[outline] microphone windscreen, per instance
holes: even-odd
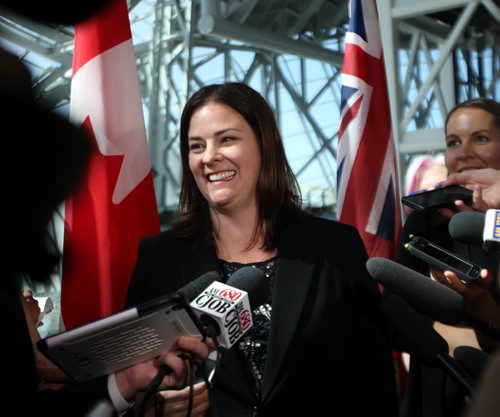
[[[485,221],[485,213],[468,211],[466,212],[460,212],[451,217],[448,226],[448,230],[452,238],[468,245],[483,245],[483,233]]]
[[[463,320],[464,312],[464,301],[461,295],[438,282],[398,263],[384,258],[375,257],[368,259],[366,264],[369,274],[386,289],[390,292],[399,295],[418,311],[446,324],[456,324]]]
[[[252,310],[253,310],[266,302],[269,294],[269,281],[264,272],[257,268],[248,266],[249,267],[243,267],[234,272],[229,278],[226,283],[228,285],[247,292]]]
[[[395,332],[398,341],[401,346],[401,349],[416,357],[423,365],[433,366],[437,365],[436,354],[447,352],[448,348],[447,342],[442,338],[432,326],[432,321],[428,318],[418,313],[403,299],[396,295],[389,295],[382,298],[381,311],[383,316]]]
[[[454,349],[453,355],[455,359],[476,381],[480,379],[483,371],[491,359],[491,355],[485,352],[471,346],[459,346]]]
[[[26,17],[37,22],[58,24],[67,25],[74,25],[83,22],[112,2],[108,0],[91,0],[67,2],[60,0],[54,0],[46,2],[11,0],[0,0],[1,6],[11,10],[16,13]]]
[[[211,284],[215,281],[221,281],[221,275],[215,271],[211,271],[204,274],[190,282],[177,291],[184,294],[188,300],[190,302],[200,294]]]

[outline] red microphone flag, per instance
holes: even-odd
[[[61,310],[65,327],[69,329],[123,309],[128,284],[136,258],[138,242],[144,236],[157,233],[160,229],[145,128],[136,64],[126,0],[114,0],[108,7],[76,27],[71,90],[70,117],[78,125],[83,125],[93,139],[93,152],[86,175],[79,187],[66,202],[62,276]]]

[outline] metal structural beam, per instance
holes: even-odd
[[[179,119],[184,103],[194,90],[208,83],[227,81],[245,81],[262,93],[274,108],[280,125],[289,159],[301,185],[306,205],[335,212],[336,157],[340,94],[340,74],[343,57],[344,37],[348,20],[346,0],[129,0],[129,13],[133,32],[159,210],[166,225],[177,205],[181,176],[178,142]],[[390,106],[400,178],[404,176],[408,162],[417,154],[443,151],[443,121],[447,111],[457,102],[484,94],[499,100],[500,12],[497,0],[377,0],[389,90]],[[64,112],[69,99],[73,28],[50,27],[22,19],[7,12],[0,12],[0,37],[2,44],[12,50],[28,64],[33,73],[39,98]]]

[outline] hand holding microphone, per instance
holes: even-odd
[[[381,312],[384,317],[392,326],[404,351],[415,357],[426,366],[439,366],[462,388],[467,395],[472,395],[475,391],[475,387],[476,383],[469,373],[448,354],[448,344],[432,326],[432,321],[421,315],[416,311],[405,301],[400,297],[396,295],[389,295],[383,299],[381,306]]]
[[[477,317],[465,309],[464,297],[452,289],[413,270],[388,259],[375,257],[369,259],[366,264],[369,274],[388,291],[401,297],[419,312],[445,324],[455,325],[465,320],[469,324],[493,340],[500,340],[500,330],[488,321],[483,320],[482,316]]]
[[[486,213],[474,212],[464,212],[458,213],[450,219],[449,226],[449,232],[451,237],[456,240],[469,245],[481,245],[484,250],[490,252],[491,256],[497,256],[497,262],[499,257],[500,245],[500,210],[490,209]],[[446,275],[451,287],[464,296],[467,313],[473,316],[471,319],[472,323],[475,317],[487,323],[494,334],[494,340],[500,340],[500,307],[493,297],[489,289],[493,278],[492,274],[488,271],[482,271],[481,276],[481,280],[476,285],[466,286],[456,280],[453,274],[447,272]],[[493,336],[487,332],[486,335]]]
[[[461,295],[441,284],[409,268],[390,260],[384,258],[375,257],[368,259],[366,264],[369,274],[380,284],[391,293],[399,295],[411,305],[420,312],[446,324],[457,324],[463,319],[464,313],[464,301]]]
[[[183,294],[190,302],[190,307],[203,325],[207,334],[219,346],[229,348],[235,344],[243,334],[247,332],[253,324],[252,317],[252,311],[266,301],[269,290],[269,283],[262,271],[256,268],[244,267],[236,271],[228,280],[226,284],[222,283],[220,273],[213,271],[208,272],[189,283],[177,291]],[[158,388],[157,383],[172,372],[168,367],[158,373],[154,384],[150,385],[141,403],[141,408],[143,414],[148,400]],[[206,344],[212,349],[209,339]],[[193,403],[188,403],[188,411],[191,407]],[[195,389],[191,383],[190,392]],[[218,368],[218,359],[217,357],[215,367]]]

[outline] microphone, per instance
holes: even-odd
[[[480,380],[483,372],[486,367],[491,359],[491,355],[483,351],[478,349],[471,346],[459,346],[454,349],[453,355],[456,361],[460,363],[469,374],[472,375],[475,380]]]
[[[219,272],[215,271],[211,271],[204,274],[185,285],[181,288],[176,291],[182,293],[183,293],[189,302],[193,301],[203,290],[209,286],[212,282],[221,280],[221,276]]]
[[[500,330],[490,323],[466,313],[463,298],[460,294],[436,281],[400,264],[384,258],[375,257],[368,259],[366,264],[369,274],[386,289],[400,296],[418,311],[431,317],[445,324],[454,325],[464,321],[494,340],[500,340]]]
[[[463,243],[471,245],[482,245],[483,249],[487,251],[500,251],[500,210],[494,209],[488,209],[486,213],[476,212],[461,212],[454,215],[450,220],[448,228],[451,237]]]
[[[402,265],[388,259],[377,257],[372,257],[366,263],[367,269],[370,275],[387,290],[400,296],[416,309],[422,313],[428,315],[434,319],[446,324],[456,324],[462,321],[464,316],[464,299],[460,294],[436,281]]]
[[[494,209],[488,209],[486,213],[476,212],[460,212],[454,215],[450,220],[448,228],[451,237],[463,243],[471,245],[482,245],[482,248],[487,251],[500,251],[500,210]],[[468,322],[473,326],[497,341],[500,340],[500,330],[490,323],[470,315],[466,315]]]
[[[216,336],[219,345],[229,349],[239,340],[241,336],[249,330],[253,324],[252,311],[266,301],[269,289],[269,283],[262,271],[253,267],[244,267],[237,270],[228,280],[226,284],[218,281],[213,282],[194,298],[190,305],[210,335]]]
[[[61,2],[48,2],[44,4],[36,2],[27,2],[11,0],[2,0],[2,6],[14,12],[37,22],[44,22],[61,25],[75,25],[88,19],[94,14],[98,12],[111,3],[109,0],[94,0],[73,2],[70,7],[65,7]]]
[[[475,391],[475,382],[466,370],[448,354],[448,344],[432,326],[431,322],[423,316],[415,311],[411,306],[400,297],[396,295],[390,295],[382,299],[381,310],[382,314],[395,330],[403,349],[426,365],[431,366],[439,366],[458,384],[463,388],[468,395],[472,395]]]

